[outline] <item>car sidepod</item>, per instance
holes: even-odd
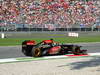
[[[48,51],[48,54],[58,54],[60,52],[61,48],[61,46],[53,46],[55,47],[51,47]]]

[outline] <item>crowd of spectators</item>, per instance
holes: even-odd
[[[13,25],[21,25],[29,27],[46,28],[62,28],[79,27],[91,27],[100,25],[100,1],[92,0],[88,1],[84,0],[71,0],[73,1],[67,0],[50,0],[47,2],[42,2],[38,0],[1,0],[0,5],[0,26],[5,26],[10,24]]]

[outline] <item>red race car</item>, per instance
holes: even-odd
[[[42,42],[35,44],[37,43],[33,40],[27,40],[23,42],[22,43],[22,51],[26,56],[30,56],[37,57],[48,55],[57,55],[70,54],[79,55],[83,55],[81,54],[86,55],[87,54],[87,50],[81,50],[81,47],[83,46],[73,45],[69,44],[71,45],[68,44],[59,44],[58,42],[54,42],[51,38],[51,40],[43,40]]]

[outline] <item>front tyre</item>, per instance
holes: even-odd
[[[42,56],[42,52],[40,48],[33,48],[32,51],[32,56],[34,57],[38,57]]]
[[[87,55],[87,50],[82,50],[82,54],[85,55]]]

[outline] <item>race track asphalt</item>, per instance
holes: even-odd
[[[11,58],[23,57],[27,57],[21,52],[21,46],[0,46],[0,59]],[[95,53],[99,52],[100,54],[100,43],[80,43],[76,45],[80,45],[83,46],[82,49],[87,49],[88,51],[88,53]]]

